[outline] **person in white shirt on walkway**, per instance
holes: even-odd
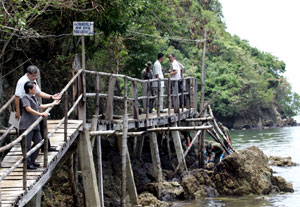
[[[172,64],[171,67],[170,71],[169,71],[172,79],[177,79],[178,81],[178,93],[182,93],[183,92],[182,88],[183,84],[182,85],[182,80],[181,73],[182,75],[180,64],[175,58],[175,55],[173,54],[171,54],[167,57],[169,57],[169,60],[171,63]],[[180,103],[180,107],[182,107],[182,103],[181,103],[182,101],[180,97],[179,101]],[[174,87],[174,82],[172,85],[173,89]]]
[[[157,78],[163,79],[164,77],[162,69],[162,65],[161,64],[164,60],[164,54],[162,53],[160,53],[158,54],[158,58],[155,62],[153,68],[153,79],[159,79]],[[155,94],[160,96],[160,109],[158,110],[163,113],[167,111],[163,109],[163,104],[164,86],[164,81],[161,81],[160,84],[160,94],[158,94],[158,81],[155,82],[154,81],[152,86],[153,86]],[[157,105],[159,104],[157,103],[156,103]]]
[[[16,117],[19,121],[21,114],[21,110],[22,106],[20,106],[20,101],[26,93],[24,87],[25,83],[29,81],[34,82],[36,83],[36,94],[44,99],[57,100],[61,99],[61,97],[59,94],[51,95],[41,91],[41,90],[38,85],[37,85],[36,80],[39,76],[39,70],[37,66],[33,65],[32,65],[27,68],[27,73],[24,75],[18,80],[15,92],[15,100],[14,100],[16,112]],[[56,151],[55,147],[50,145],[50,141],[48,139],[48,151]],[[41,133],[43,137],[43,121],[41,121],[40,123]]]

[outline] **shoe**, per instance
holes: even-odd
[[[27,164],[27,169],[30,169],[33,170],[38,168],[36,167],[32,164]]]
[[[49,153],[50,152],[57,151],[59,150],[54,146],[52,146],[48,148]]]
[[[35,167],[40,167],[40,164],[35,162],[34,162],[31,164]]]

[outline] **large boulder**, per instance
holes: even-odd
[[[274,177],[272,169],[268,166],[268,158],[259,148],[255,147],[249,147],[249,148],[239,151],[228,156],[215,166],[213,174],[211,178],[215,184],[216,188],[221,195],[236,195],[259,194],[267,194],[274,192],[274,188],[284,192],[292,192],[292,184],[287,183],[284,179]]]

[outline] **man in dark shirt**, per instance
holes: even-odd
[[[153,78],[153,74],[151,68],[152,64],[151,61],[149,61],[144,65],[147,67],[142,70],[142,79],[144,80],[148,80]],[[149,102],[149,112],[152,113],[153,107],[154,99],[150,99]],[[151,82],[150,84],[150,96],[153,96],[154,94],[153,88]]]

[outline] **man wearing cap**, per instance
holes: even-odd
[[[147,67],[142,70],[141,78],[144,80],[148,80],[153,78],[153,74],[151,68],[152,64],[151,61],[149,61],[144,65]],[[150,99],[149,102],[149,113],[152,113],[153,107],[153,105],[154,99]],[[151,83],[150,86],[150,94],[151,96],[155,95],[153,93],[153,88]]]
[[[226,138],[228,143],[231,145],[230,134],[229,129],[226,127],[220,122],[218,124],[219,126]]]

